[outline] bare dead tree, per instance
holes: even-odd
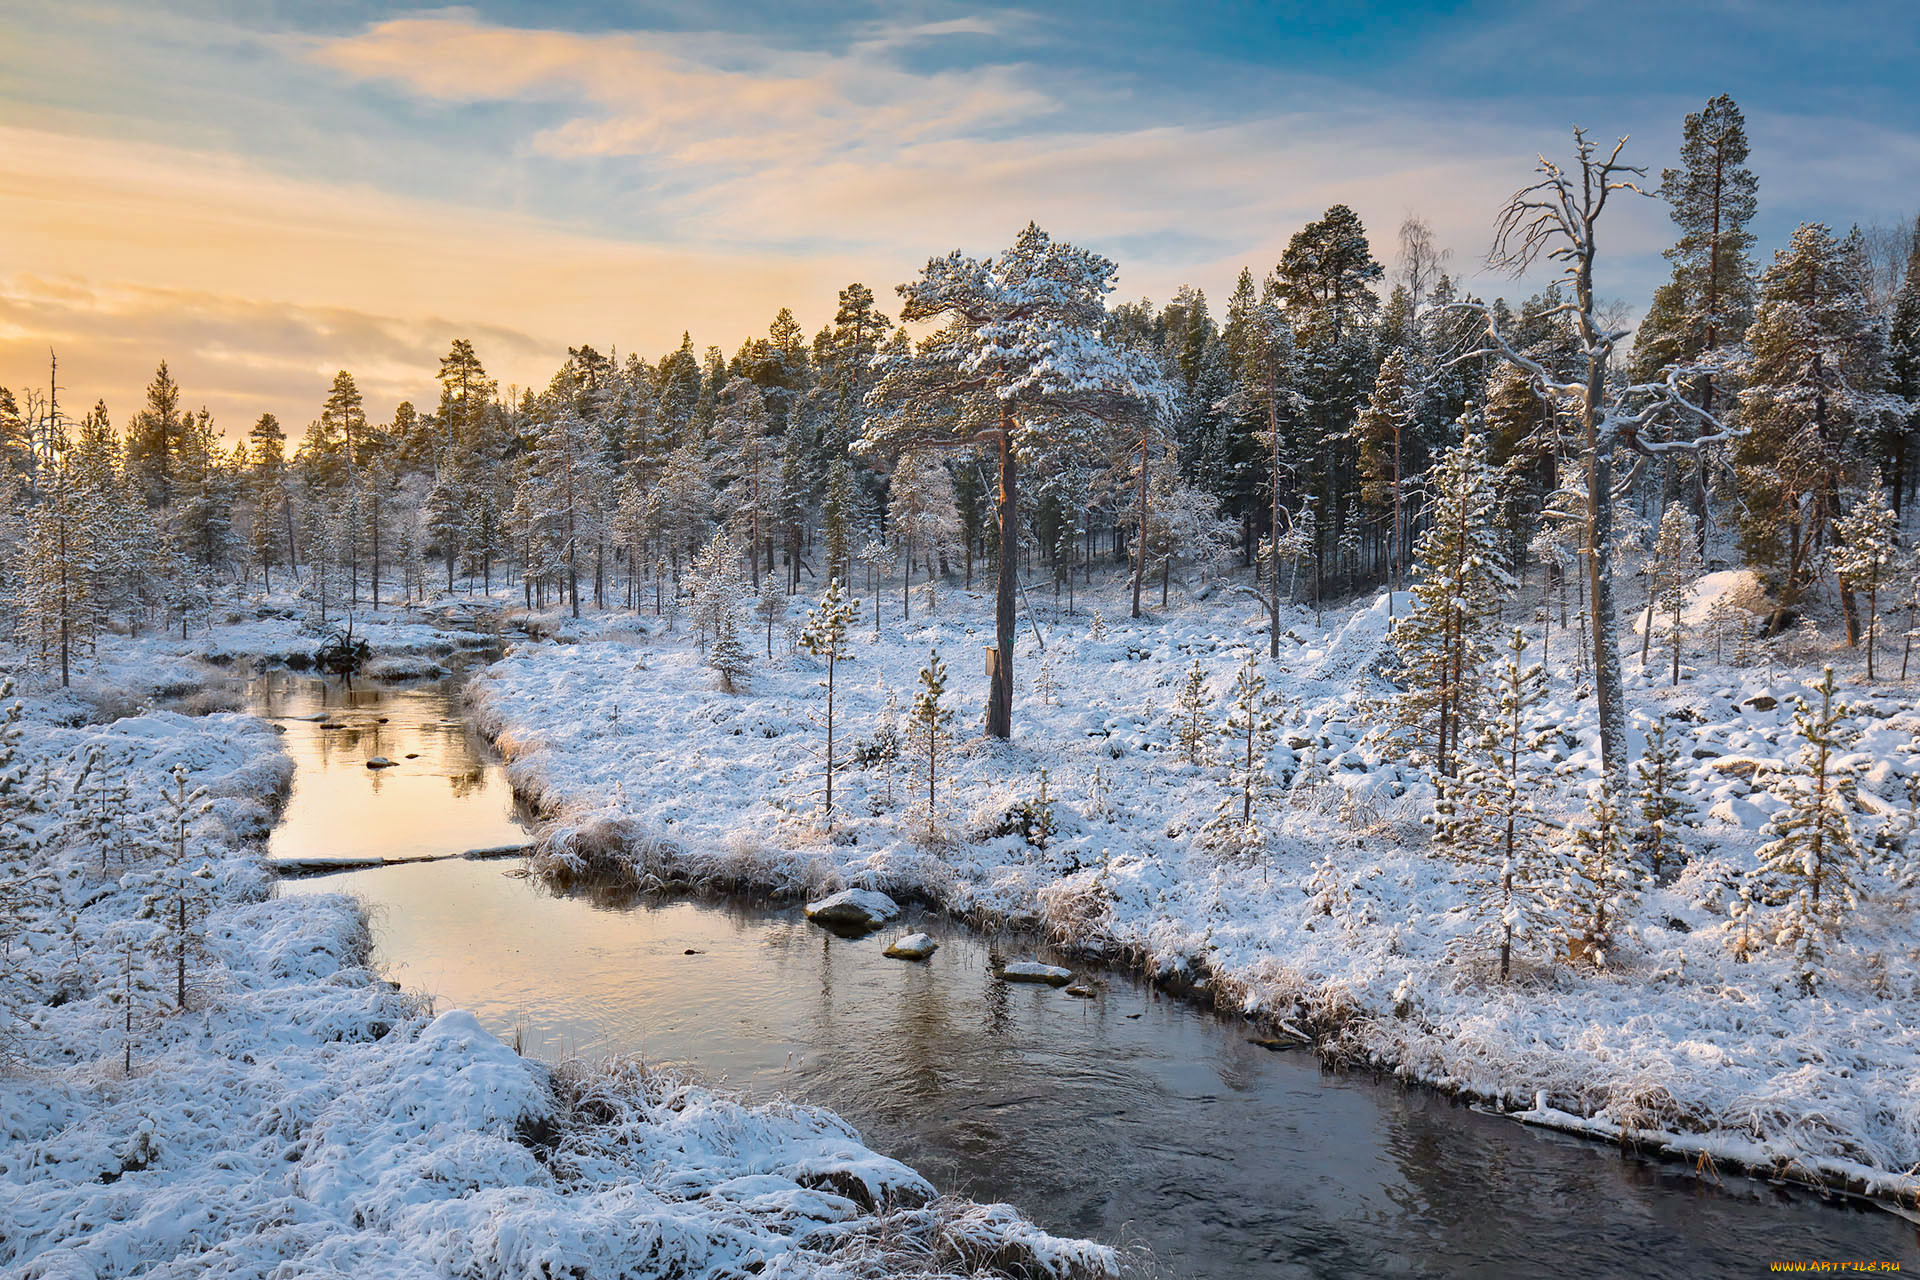
[[[1516,192],[1498,216],[1489,264],[1518,276],[1543,259],[1558,264],[1571,298],[1546,314],[1572,317],[1584,369],[1583,376],[1568,381],[1517,350],[1499,330],[1491,309],[1477,303],[1452,304],[1481,314],[1492,346],[1456,359],[1498,355],[1528,374],[1544,397],[1578,423],[1587,490],[1582,517],[1583,548],[1591,600],[1591,642],[1603,768],[1620,789],[1627,783],[1625,710],[1615,624],[1612,567],[1613,460],[1616,449],[1625,448],[1641,456],[1700,451],[1735,435],[1708,412],[1687,400],[1680,389],[1689,369],[1669,369],[1663,381],[1621,388],[1609,397],[1606,377],[1615,347],[1632,332],[1620,326],[1594,292],[1598,224],[1614,192],[1643,195],[1644,169],[1619,161],[1627,140],[1621,137],[1604,158],[1583,129],[1574,129],[1575,164],[1568,168],[1540,156],[1536,181]],[[1647,439],[1648,428],[1677,414],[1699,422],[1700,434],[1688,441]]]

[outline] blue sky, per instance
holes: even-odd
[[[1336,200],[1358,209],[1384,258],[1406,213],[1427,217],[1480,293],[1525,289],[1479,270],[1493,211],[1543,150],[1560,155],[1574,122],[1605,136],[1632,133],[1628,156],[1657,170],[1674,159],[1682,115],[1726,91],[1746,110],[1760,185],[1762,256],[1803,219],[1892,223],[1920,210],[1920,89],[1912,72],[1920,5],[1729,3],[1056,5],[492,4],[430,10],[361,4],[11,2],[0,23],[0,384],[28,382],[55,343],[75,395],[104,394],[121,417],[159,357],[234,430],[264,407],[297,424],[311,416],[334,367],[353,368],[382,412],[402,395],[425,395],[436,352],[466,333],[505,381],[542,381],[570,342],[661,352],[685,329],[729,351],[787,303],[810,328],[826,318],[837,286],[861,278],[884,296],[932,252],[999,248],[1027,218],[1120,260],[1122,293],[1162,298],[1186,281],[1221,299],[1241,264],[1269,268],[1294,230]],[[1657,201],[1623,207],[1608,234],[1601,289],[1637,309],[1661,277],[1670,227]]]

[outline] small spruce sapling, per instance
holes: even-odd
[[[823,813],[830,823],[833,810],[833,783],[835,764],[835,694],[836,670],[838,663],[849,656],[849,631],[857,620],[858,602],[848,600],[843,592],[838,578],[832,578],[819,604],[811,610],[800,640],[801,648],[811,655],[827,660],[827,676],[823,684],[827,692],[825,715],[826,743]]]
[[[1786,804],[1762,829],[1768,840],[1758,851],[1758,891],[1752,896],[1776,909],[1773,941],[1790,952],[1799,986],[1805,995],[1814,993],[1827,942],[1838,933],[1845,915],[1856,903],[1856,873],[1862,856],[1853,822],[1857,780],[1835,762],[1849,750],[1846,722],[1853,712],[1847,704],[1835,700],[1837,685],[1830,665],[1815,689],[1819,702],[1800,695],[1793,725],[1804,744],[1788,772],[1777,775],[1771,789]]]
[[[1682,790],[1685,779],[1681,763],[1680,744],[1665,715],[1654,720],[1647,733],[1645,754],[1634,765],[1635,782],[1633,798],[1641,821],[1634,840],[1656,883],[1664,878],[1670,866],[1684,860],[1685,848],[1679,832],[1695,824],[1695,808]]]
[[[730,616],[719,622],[716,638],[708,656],[708,664],[718,675],[722,691],[729,694],[748,692],[752,661],[749,653],[739,638],[737,626]]]
[[[1548,731],[1534,724],[1534,713],[1546,700],[1545,674],[1539,664],[1525,664],[1525,635],[1516,627],[1494,679],[1497,705],[1492,721],[1482,727],[1475,750],[1466,754],[1456,778],[1442,779],[1434,813],[1435,838],[1467,869],[1460,883],[1469,890],[1471,911],[1480,924],[1480,936],[1496,946],[1501,981],[1508,979],[1515,947],[1533,940],[1552,926],[1552,874],[1535,797],[1549,782],[1538,753]]]
[[[1208,750],[1215,733],[1210,712],[1212,700],[1206,688],[1205,676],[1197,656],[1183,680],[1176,703],[1176,740],[1181,753],[1190,765],[1204,765],[1207,761]]]
[[[1034,679],[1033,691],[1041,696],[1044,705],[1057,705],[1060,685],[1051,656],[1043,656],[1039,662]]]
[[[781,576],[770,573],[763,580],[762,586],[756,598],[754,608],[757,615],[764,624],[766,657],[770,660],[774,657],[773,638],[775,623],[785,617],[788,601],[784,580]]]
[[[175,981],[175,1008],[186,1011],[189,964],[202,945],[201,929],[209,903],[213,873],[205,858],[205,849],[192,835],[193,820],[207,811],[207,791],[203,788],[188,789],[188,771],[178,764],[172,769],[170,785],[162,789],[161,830],[163,836],[157,861],[142,877],[144,890],[138,917],[156,923],[154,943],[158,954],[173,965]]]
[[[1244,859],[1261,858],[1263,866],[1268,837],[1262,819],[1276,785],[1269,764],[1276,737],[1277,694],[1271,693],[1255,659],[1250,654],[1237,673],[1227,700],[1227,713],[1220,732],[1224,772],[1221,780],[1223,791],[1212,826],[1219,844],[1229,856]]]
[[[1573,828],[1560,880],[1558,895],[1562,918],[1559,926],[1569,962],[1604,968],[1617,936],[1627,925],[1638,898],[1635,874],[1625,851],[1619,807],[1605,778],[1592,782],[1586,812]]]
[[[914,746],[924,763],[927,786],[926,807],[926,833],[929,840],[934,837],[937,817],[937,788],[942,752],[949,739],[949,729],[954,713],[940,702],[946,690],[947,670],[936,651],[930,651],[928,664],[918,673],[921,687],[914,700],[911,718]]]

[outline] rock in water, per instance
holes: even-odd
[[[1064,986],[1072,981],[1073,974],[1071,970],[1034,961],[1015,961],[1004,966],[999,975],[1004,981],[1042,983],[1057,987]]]
[[[870,931],[899,914],[899,907],[886,894],[864,889],[847,889],[819,901],[806,904],[805,913],[808,919],[831,929],[864,932]]]
[[[374,756],[365,763],[367,768],[376,770],[394,767],[394,762],[384,756]]]
[[[906,960],[923,960],[931,956],[939,945],[926,933],[916,933],[900,938],[888,946],[884,953],[887,957]]]
[[[1095,999],[1098,994],[1098,989],[1083,980],[1073,982],[1064,989],[1067,995],[1083,999]]]

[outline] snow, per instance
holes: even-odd
[[[261,843],[290,784],[292,767],[271,725],[244,715],[153,711],[96,723],[74,718],[82,703],[59,695],[26,699],[21,752],[50,811],[32,815],[55,886],[52,904],[27,916],[9,951],[18,985],[5,1047],[23,1061],[0,1079],[0,1271],[25,1277],[228,1276],[524,1277],[637,1275],[834,1277],[975,1275],[976,1264],[1057,1278],[1111,1275],[1118,1263],[1112,1249],[1042,1233],[1011,1208],[943,1197],[913,1169],[869,1149],[843,1120],[824,1110],[779,1102],[757,1106],[634,1060],[546,1065],[520,1057],[461,1010],[438,1011],[369,968],[371,937],[362,905],[341,895],[276,897]],[[190,835],[211,873],[201,953],[192,960],[187,1011],[174,1009],[171,969],[140,959],[128,1071],[120,955],[105,943],[138,922],[144,854],[125,867],[75,835],[66,799],[91,752],[125,772],[140,815],[176,764],[206,796]],[[149,639],[102,653],[109,670],[157,647]]]
[[[1031,960],[1020,960],[1005,964],[999,972],[1002,979],[1014,982],[1040,982],[1062,987],[1073,979],[1072,970]]]
[[[1265,1025],[1305,1028],[1326,1053],[1513,1109],[1550,1105],[1589,1122],[1745,1147],[1769,1169],[1840,1179],[1883,1193],[1920,1186],[1907,1172],[1920,1162],[1920,928],[1909,898],[1875,886],[1828,957],[1829,975],[1815,998],[1798,994],[1789,957],[1771,946],[1736,964],[1729,915],[1776,800],[1766,784],[1797,749],[1790,722],[1801,680],[1695,660],[1679,690],[1668,689],[1664,665],[1625,663],[1635,754],[1652,715],[1671,717],[1696,830],[1685,833],[1691,859],[1671,882],[1644,886],[1635,926],[1597,973],[1523,954],[1503,986],[1477,943],[1458,865],[1429,846],[1430,782],[1369,742],[1370,706],[1390,691],[1379,673],[1391,615],[1384,595],[1324,615],[1288,609],[1279,662],[1267,662],[1263,612],[1227,592],[1128,622],[1119,578],[1083,589],[1077,617],[1052,610],[1032,591],[1057,691],[1033,687],[1041,654],[1028,613],[1021,613],[1013,742],[980,737],[986,675],[971,654],[992,636],[991,597],[949,589],[937,614],[903,625],[890,599],[876,644],[868,598],[836,682],[839,757],[833,822],[821,818],[823,667],[797,653],[755,662],[750,693],[723,695],[685,638],[623,626],[569,645],[519,645],[468,685],[478,719],[508,757],[511,781],[543,816],[546,850],[607,839],[641,876],[762,888],[814,901],[845,887],[934,902],[968,919],[1039,928],[1061,946],[1131,963]],[[1201,837],[1220,797],[1219,771],[1181,758],[1171,715],[1185,668],[1199,656],[1216,706],[1249,652],[1284,699],[1270,767],[1285,789],[1271,852],[1256,864],[1222,859]],[[865,759],[890,696],[904,706],[930,647],[949,659],[957,741],[940,782],[935,839],[926,837],[924,766]],[[1555,626],[1550,697],[1541,714],[1556,775],[1536,801],[1556,821],[1576,820],[1599,759],[1592,700],[1572,667],[1576,649]],[[1883,686],[1859,700],[1860,754],[1863,810],[1906,810],[1899,783],[1920,759],[1920,698]],[[1054,834],[1033,838],[1043,768]],[[1709,574],[1702,591],[1729,594],[1741,585]]]

